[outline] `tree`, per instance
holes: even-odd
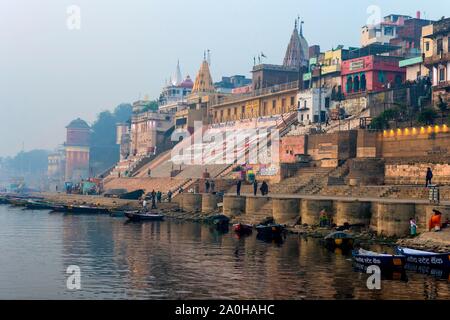
[[[142,110],[143,112],[152,111],[157,111],[159,107],[158,101],[156,100],[152,100],[154,101],[149,101]]]
[[[119,151],[120,147],[116,143],[116,124],[130,121],[132,113],[132,106],[129,104],[119,104],[114,110],[114,112],[106,111],[101,112],[97,117],[97,119],[91,127],[92,131],[90,145],[91,143],[90,164],[93,174],[98,174],[112,166],[119,160]]]
[[[437,114],[435,110],[433,108],[429,107],[430,108],[426,108],[418,114],[417,120],[420,124],[425,125],[430,125],[434,124],[434,119],[436,118]]]
[[[437,106],[441,113],[441,122],[443,123],[445,115],[448,109],[448,104],[443,100],[442,96],[439,96],[439,101],[437,105]]]

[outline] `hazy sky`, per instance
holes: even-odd
[[[37,148],[51,149],[64,141],[65,125],[78,116],[91,123],[100,111],[113,108],[123,102],[132,102],[147,94],[156,99],[165,81],[174,71],[177,59],[180,59],[183,75],[189,74],[194,78],[206,48],[211,50],[211,70],[215,82],[223,75],[244,74],[249,76],[254,56],[263,51],[269,63],[281,63],[298,13],[305,21],[304,34],[310,44],[320,44],[323,51],[341,43],[347,46],[358,46],[360,29],[368,19],[367,7],[378,4],[382,15],[397,13],[414,15],[418,9],[426,13],[426,18],[436,19],[450,12],[450,2],[446,0],[382,0],[378,1],[350,0],[337,1],[323,0],[306,1],[300,0],[130,0],[115,1],[107,0],[0,0],[0,115],[2,122],[0,128],[0,156],[11,155],[21,150],[23,142],[26,150]],[[67,7],[77,5],[81,10],[81,30],[70,30],[67,26]]]

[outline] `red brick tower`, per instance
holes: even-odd
[[[89,142],[90,134],[90,126],[83,120],[79,118],[74,120],[66,127],[67,131],[65,148],[66,154],[65,181],[78,182],[89,177],[89,162],[90,146]]]

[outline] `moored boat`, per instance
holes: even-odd
[[[402,255],[406,256],[407,263],[415,264],[419,265],[428,266],[440,269],[450,269],[450,253],[437,253],[426,251],[418,250],[402,247],[396,247],[396,253]]]
[[[241,234],[251,234],[253,230],[253,225],[238,223],[233,225],[233,229],[236,233]]]
[[[32,210],[54,210],[55,206],[56,205],[47,202],[35,200],[28,200],[28,201],[25,205],[26,208]]]
[[[270,224],[263,224],[256,226],[256,229],[259,236],[266,237],[271,237],[273,238],[278,237],[282,237],[281,236],[285,229],[283,225],[272,223],[268,223]]]
[[[362,249],[357,249],[352,252],[353,257],[354,261],[360,264],[367,265],[374,265],[378,266],[383,269],[397,269],[397,268],[401,269],[405,266],[406,262],[406,258],[404,255],[400,255],[384,254],[366,250]]]
[[[164,219],[164,215],[151,213],[145,213],[138,211],[127,211],[126,210],[125,215],[130,221],[138,222],[139,221],[160,221]]]
[[[63,205],[61,209],[63,211],[67,213],[78,214],[109,214],[110,212],[111,211],[107,208],[94,206],[80,205]]]
[[[354,242],[354,238],[349,234],[345,232],[339,231],[328,234],[324,239],[326,246],[333,247],[342,247],[349,248],[353,247]]]

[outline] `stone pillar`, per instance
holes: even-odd
[[[326,210],[328,214],[331,214],[333,210],[333,200],[303,199],[301,201],[301,223],[311,225],[318,225],[319,221],[320,211],[324,209]]]
[[[415,204],[411,203],[397,203],[379,202],[377,205],[377,217],[378,215],[377,232],[378,234],[390,237],[399,237],[408,235],[410,226],[409,221],[410,218],[415,217]]]
[[[192,212],[198,212],[201,210],[202,206],[202,195],[197,193],[183,193],[182,196],[182,206],[181,206],[183,211]]]
[[[277,223],[284,224],[295,222],[300,216],[300,199],[272,199],[273,211],[273,215],[274,219]]]
[[[256,197],[250,196],[246,198],[246,203],[245,214],[248,215],[258,215],[271,216],[273,215],[272,210],[271,198],[265,197]]]
[[[223,199],[223,214],[227,216],[234,216],[244,214],[246,210],[246,198],[242,196],[238,196],[226,195]]]
[[[218,208],[217,204],[222,201],[222,197],[219,196],[215,194],[210,194],[206,193],[202,195],[202,213],[205,214],[209,214],[215,212]]]
[[[347,201],[335,201],[335,213],[336,211],[334,222],[339,226],[346,224],[344,223],[355,224],[363,224],[369,227],[371,220],[371,202]]]

